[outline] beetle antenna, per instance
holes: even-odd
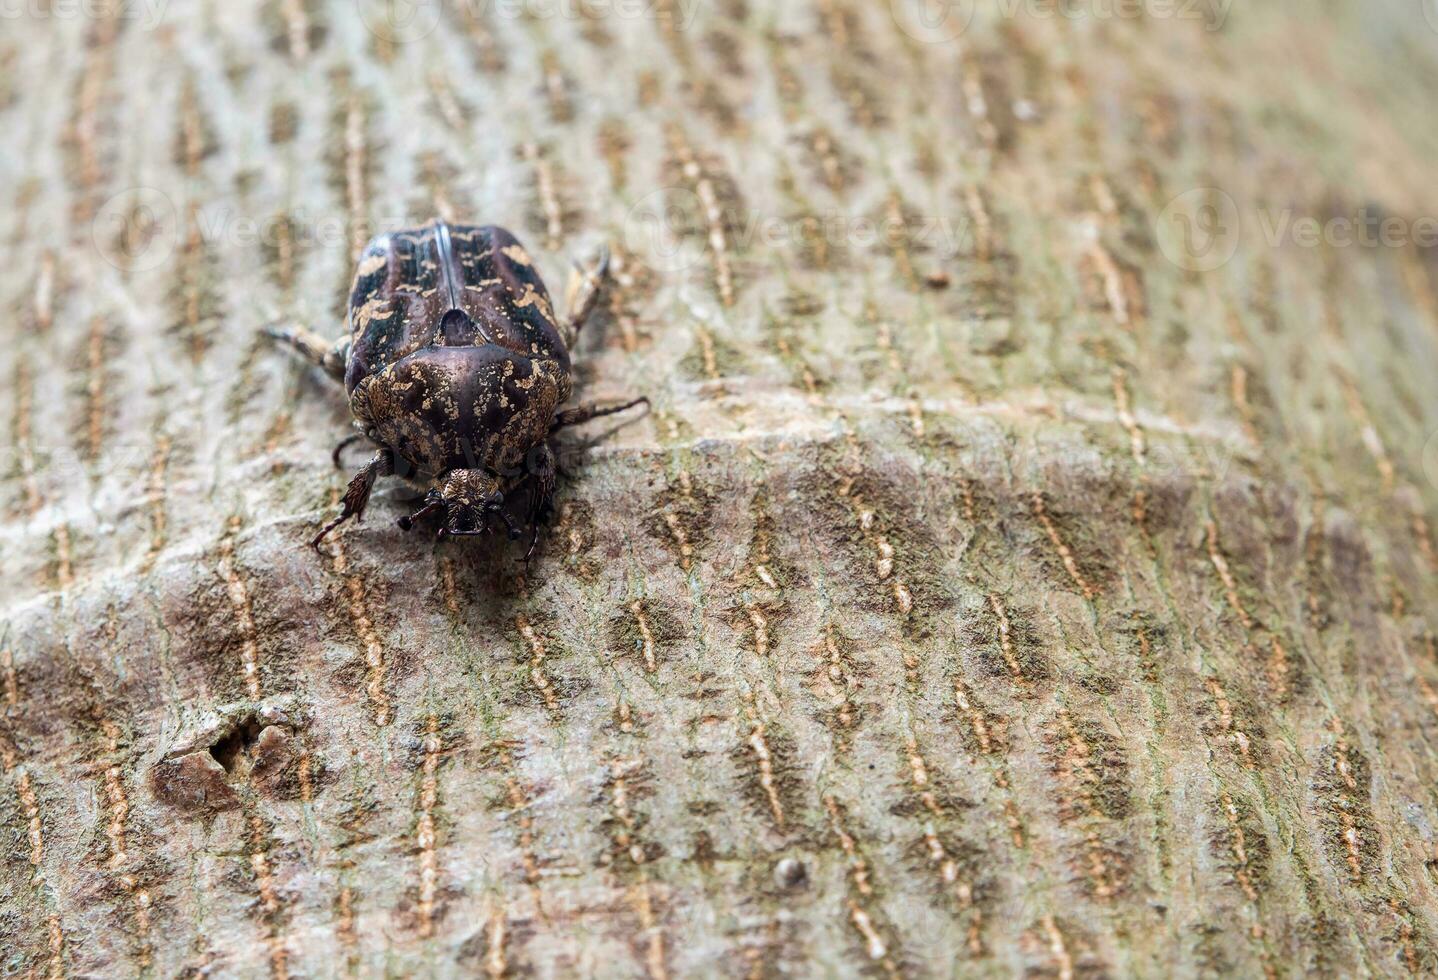
[[[344,438],[337,443],[332,452],[332,460],[336,469],[342,468],[341,455],[345,449],[359,441],[367,437],[364,433],[357,432],[349,435]]]
[[[646,395],[622,404],[602,407],[594,404],[580,406],[557,413],[550,427],[551,434],[562,428],[584,423],[593,419],[615,414],[642,404],[648,406],[650,402]]]

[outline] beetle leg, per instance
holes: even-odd
[[[556,480],[556,462],[554,454],[547,442],[540,447],[535,460],[535,466],[532,474],[537,482],[532,497],[532,502],[530,510],[530,523],[537,523],[538,516],[553,496]]]
[[[539,538],[539,525],[546,512],[550,508],[557,477],[558,467],[554,453],[549,443],[543,443],[539,448],[532,467],[519,482],[534,479],[535,485],[531,493],[527,522],[531,530],[531,540],[522,561],[527,565],[536,550]],[[510,524],[511,539],[515,540],[521,535],[505,514],[506,522]]]
[[[608,276],[609,262],[608,248],[602,248],[596,262],[589,269],[574,268],[566,292],[566,308],[569,312],[567,346],[572,347],[580,331],[597,308]]]
[[[497,509],[492,512],[497,515],[506,527],[510,541],[517,540],[522,534],[521,529],[515,523],[513,518],[505,511],[501,509]]]
[[[415,523],[432,513],[445,509],[446,505],[442,498],[436,497],[427,501],[423,506],[413,513],[399,518],[397,524],[403,531],[409,531]]]
[[[293,347],[306,360],[322,368],[336,380],[343,380],[352,338],[346,336],[332,342],[303,327],[293,325],[287,326],[275,324],[265,327],[265,334]]]
[[[361,521],[375,482],[381,476],[393,475],[394,469],[394,453],[387,448],[378,451],[366,466],[359,470],[351,481],[343,498],[343,508],[340,516],[323,527],[310,543],[317,550],[322,539],[331,531],[352,516]]]
[[[584,423],[592,419],[618,413],[641,404],[649,405],[649,398],[642,396],[626,403],[614,406],[601,407],[595,404],[585,405],[562,411],[556,414],[550,428],[551,433],[565,427]]]

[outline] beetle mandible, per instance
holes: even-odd
[[[398,522],[405,531],[428,514],[441,514],[440,537],[486,533],[492,519],[500,519],[514,539],[521,531],[505,508],[505,494],[532,480],[528,521],[534,532],[529,554],[538,540],[538,523],[551,502],[557,469],[550,438],[560,429],[648,402],[644,396],[615,406],[587,405],[560,411],[573,390],[569,349],[596,308],[607,277],[607,253],[572,276],[567,298],[570,317],[561,324],[530,256],[511,233],[499,227],[455,225],[436,220],[421,227],[377,236],[359,258],[348,307],[348,333],[333,343],[300,326],[270,326],[267,331],[345,385],[358,433],[341,443],[334,455],[354,439],[367,438],[380,448],[348,484],[340,516],[323,527],[310,543],[314,546],[350,516],[360,521],[378,477],[399,474],[429,487],[423,507]]]

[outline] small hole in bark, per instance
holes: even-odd
[[[248,750],[254,743],[262,729],[259,721],[252,716],[241,720],[231,730],[212,745],[209,750],[212,757],[228,772],[233,773],[243,756],[248,755]]]

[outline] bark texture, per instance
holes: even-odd
[[[1425,444],[1438,426],[1438,255],[1416,243],[1305,242],[1282,221],[1380,214],[1415,230],[1438,211],[1438,13],[1416,0],[1095,8],[1078,18],[1037,5],[960,4],[926,27],[908,0],[749,0],[420,5],[389,21],[378,4],[289,0],[80,7],[36,2],[0,34],[0,218],[4,461],[0,631],[0,941],[7,975],[475,975],[1431,975],[1438,967],[1438,572]],[[611,242],[618,287],[577,350],[583,398],[648,393],[655,411],[570,459],[557,522],[528,571],[498,544],[440,544],[392,526],[406,504],[388,490],[318,554],[303,546],[344,487],[327,454],[349,422],[340,391],[256,334],[281,315],[337,334],[353,258],[370,234],[439,216],[513,227],[560,294],[567,263]]]

